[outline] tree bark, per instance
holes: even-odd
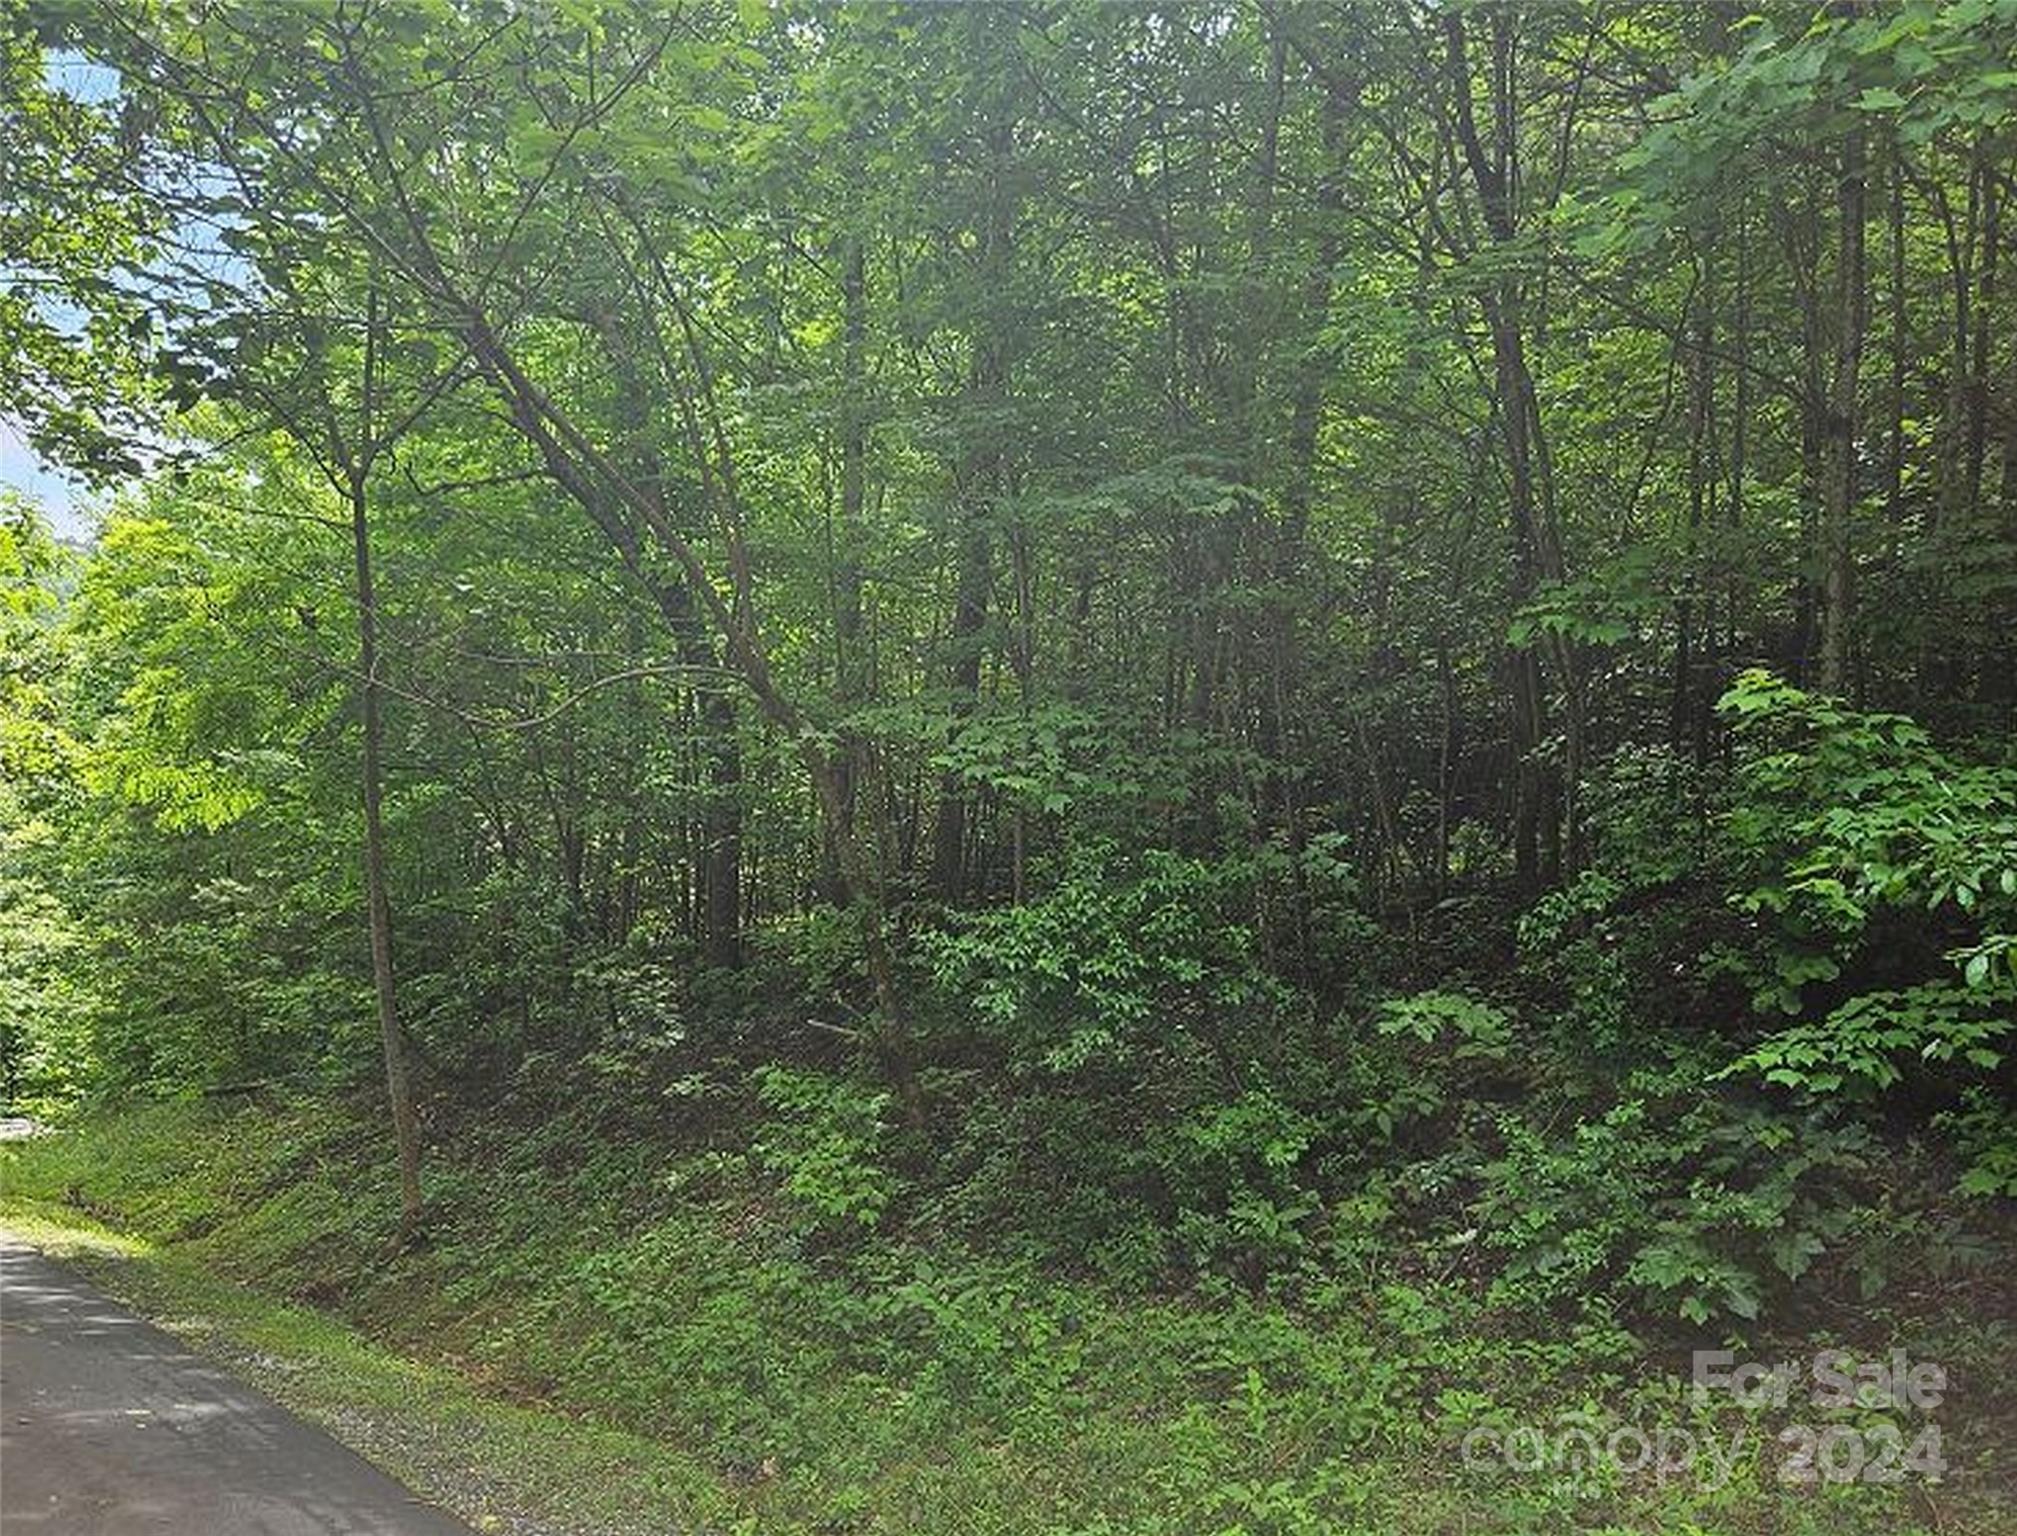
[[[871,683],[864,629],[862,546],[866,505],[867,431],[863,395],[866,389],[867,291],[864,246],[858,233],[846,236],[842,262],[843,331],[841,397],[838,403],[840,450],[839,493],[839,536],[833,547],[835,663],[839,699],[843,710],[855,709],[868,699]],[[852,833],[866,760],[858,734],[850,729],[837,770],[841,777],[838,805],[841,823],[828,826],[828,858],[833,867],[829,883],[838,888],[838,844]]]
[[[1854,547],[1852,523],[1856,496],[1855,465],[1858,385],[1866,324],[1865,243],[1866,139],[1861,125],[1850,130],[1843,143],[1838,199],[1839,221],[1836,304],[1837,348],[1825,424],[1822,521],[1823,621],[1819,686],[1824,693],[1842,695],[1849,686],[1854,593]]]
[[[977,707],[981,672],[982,640],[992,582],[992,544],[978,508],[963,507],[960,514],[968,523],[963,539],[950,640],[949,682],[952,694],[952,729],[956,732]],[[956,903],[964,894],[968,829],[968,799],[964,782],[956,770],[948,769],[941,776],[939,814],[934,833],[932,886],[944,901]]]
[[[1971,519],[1980,505],[1984,480],[1992,350],[1991,321],[1996,305],[1996,287],[1999,274],[2003,202],[2001,181],[1986,156],[1982,171],[1982,239],[1968,375],[1963,462],[1963,500]]]
[[[1677,759],[1692,746],[1698,767],[1706,757],[1706,726],[1701,714],[1707,701],[1701,698],[1697,649],[1697,610],[1694,587],[1700,556],[1702,527],[1714,493],[1715,473],[1708,450],[1716,384],[1710,358],[1714,339],[1713,299],[1707,276],[1714,269],[1714,251],[1702,254],[1704,279],[1698,286],[1694,317],[1683,322],[1694,326],[1695,342],[1684,361],[1689,401],[1689,447],[1685,537],[1686,576],[1675,604],[1677,637],[1671,708],[1671,745]],[[1713,633],[1713,614],[1702,627]]]
[[[381,683],[378,674],[376,604],[370,545],[365,475],[360,468],[351,475],[349,499],[359,630],[360,697],[363,738],[361,770],[361,795],[364,825],[364,873],[372,967],[385,1073],[400,1170],[402,1238],[414,1232],[422,1215],[420,1126],[411,1088],[406,1047],[398,1015],[389,899],[385,869],[382,805],[382,748]]]
[[[1548,498],[1537,484],[1537,468],[1546,461],[1540,441],[1537,396],[1525,353],[1518,277],[1508,273],[1479,297],[1491,337],[1500,432],[1506,453],[1515,603],[1530,601],[1544,579],[1559,579],[1562,573],[1552,529],[1542,526]],[[1545,689],[1538,649],[1525,646],[1512,655],[1515,779],[1514,834],[1516,873],[1523,882],[1557,883],[1563,868],[1562,791],[1557,776],[1537,755],[1546,733]],[[1509,156],[1513,130],[1508,92],[1494,84],[1494,145],[1488,152],[1475,121],[1464,18],[1453,10],[1444,17],[1446,57],[1458,145],[1473,180],[1492,244],[1502,248],[1514,242],[1516,227]],[[1557,660],[1571,710],[1569,779],[1574,780],[1580,748],[1573,660],[1564,642]],[[1510,67],[1510,22],[1503,11],[1493,12],[1494,79],[1502,82]],[[1567,842],[1572,863],[1577,839],[1572,814]]]
[[[955,513],[959,528],[959,572],[950,635],[949,680],[954,732],[977,709],[987,615],[993,580],[993,540],[989,520],[1004,489],[1005,467],[998,422],[991,418],[1005,400],[1009,375],[1008,340],[999,298],[1012,273],[1014,195],[1007,181],[1013,146],[1012,125],[1004,120],[990,124],[985,142],[991,168],[976,275],[990,306],[977,321],[967,392],[968,406],[988,415],[976,431],[972,425],[955,479]],[[958,902],[965,893],[970,808],[965,784],[958,773],[949,769],[941,776],[939,813],[934,839],[932,886],[944,901]]]
[[[737,723],[733,699],[726,690],[715,688],[702,695],[701,718],[705,735],[708,774],[706,806],[702,821],[705,844],[702,851],[705,891],[702,943],[704,960],[713,967],[734,968],[741,963],[741,920],[742,872],[741,757],[736,737]]]
[[[1902,534],[1906,385],[1910,361],[1910,343],[1904,186],[1906,172],[1895,151],[1889,168],[1888,237],[1889,378],[1887,388],[1887,445],[1883,473],[1885,515],[1894,552]]]

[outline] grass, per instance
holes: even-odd
[[[1175,1296],[1128,1295],[924,1238],[850,1240],[780,1202],[760,1160],[730,1147],[685,1152],[581,1118],[471,1123],[431,1149],[429,1241],[393,1257],[393,1184],[375,1126],[340,1103],[157,1104],[103,1115],[0,1153],[6,1220],[483,1529],[568,1532],[999,1533],[1003,1536],[1348,1536],[1354,1533],[1595,1531],[1611,1536],[1993,1535],[2017,1530],[1994,1437],[1942,1416],[1958,1475],[1939,1487],[1782,1486],[1769,1419],[1691,1411],[1673,1374],[1647,1366],[1647,1345],[1594,1308],[1575,1324],[1509,1324],[1459,1286],[1373,1273],[1295,1305],[1233,1289]],[[1464,1434],[1534,1423],[1558,1435],[1579,1411],[1601,1428],[1666,1425],[1749,1440],[1726,1484],[1655,1468],[1572,1477],[1464,1463]]]
[[[63,1261],[305,1418],[316,1422],[426,1496],[453,1510],[480,1532],[554,1531],[664,1533],[668,1511],[695,1525],[705,1522],[712,1480],[688,1458],[639,1436],[486,1395],[455,1370],[395,1353],[324,1312],[281,1301],[214,1274],[197,1254],[118,1233],[68,1208],[10,1191],[0,1199],[0,1226]]]

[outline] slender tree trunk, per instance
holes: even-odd
[[[862,541],[865,535],[867,435],[864,395],[866,388],[867,295],[864,249],[859,235],[848,235],[842,257],[843,342],[840,417],[839,535],[833,548],[835,664],[840,701],[845,710],[865,703],[871,687],[864,632]],[[861,743],[851,731],[838,764],[840,825],[827,827],[828,855],[837,880],[840,841],[851,836],[865,765]]]
[[[1995,536],[2009,546],[2017,546],[2017,346],[2007,346],[1998,403],[2002,424],[1999,458],[1999,503],[1994,509],[1984,506],[1982,525],[1996,530]],[[2004,706],[2007,729],[2009,705],[2017,699],[2017,593],[2006,592],[2000,602],[2001,621],[1995,624],[1985,652],[1980,677],[1980,692],[1986,701]],[[2003,190],[2006,198],[2013,189],[2007,183]]]
[[[1725,523],[1734,532],[1744,525],[1747,485],[1751,400],[1750,361],[1751,337],[1751,257],[1747,198],[1740,198],[1738,219],[1731,321],[1734,330],[1729,460]],[[1738,650],[1742,579],[1735,562],[1728,563],[1723,600],[1722,650],[1733,654]],[[1718,740],[1727,747],[1727,733],[1721,733]]]
[[[645,661],[641,617],[635,605],[625,605],[623,628],[625,667],[633,673],[623,686],[621,762],[618,777],[622,822],[613,858],[612,879],[606,899],[607,914],[601,937],[606,944],[623,944],[639,917],[641,893],[640,868],[645,837],[643,801],[644,758],[646,742],[647,700],[642,677],[635,674]]]
[[[1819,683],[1823,692],[1840,695],[1849,688],[1854,596],[1854,548],[1852,524],[1856,497],[1855,465],[1858,386],[1866,322],[1865,261],[1866,134],[1859,124],[1844,138],[1838,200],[1840,222],[1836,298],[1837,349],[1825,427],[1822,523],[1823,624]]]
[[[1538,409],[1521,329],[1519,279],[1510,273],[1479,297],[1492,340],[1499,425],[1506,454],[1515,602],[1531,600],[1543,579],[1561,575],[1552,530],[1540,527],[1545,501],[1536,486]],[[1523,882],[1555,883],[1563,870],[1559,785],[1538,754],[1546,732],[1545,686],[1537,648],[1527,646],[1511,656],[1514,712],[1515,798],[1514,834],[1516,872]],[[1506,14],[1493,12],[1493,145],[1488,151],[1476,125],[1463,16],[1452,10],[1443,18],[1450,86],[1455,105],[1458,145],[1471,174],[1493,244],[1510,246],[1516,233],[1509,154],[1513,135],[1509,94],[1499,87],[1507,72],[1511,42]],[[1562,684],[1574,707],[1574,679],[1565,672]],[[1572,773],[1578,743],[1571,728]]]
[[[1978,255],[1981,202],[1980,163],[1970,161],[1965,203],[1958,223],[1943,183],[1937,177],[1930,182],[1929,198],[1940,219],[1945,235],[1949,295],[1947,388],[1938,438],[1937,493],[1934,499],[1934,519],[1926,531],[1930,536],[1949,524],[1960,506],[1963,481],[1962,471],[1966,434],[1975,271]]]
[[[2000,463],[2001,538],[2017,545],[2017,345],[2008,349],[2002,391],[2003,434]]]
[[[973,434],[955,476],[959,527],[959,568],[950,637],[949,677],[954,731],[978,708],[986,620],[993,581],[993,539],[989,522],[1004,488],[1006,469],[997,426],[991,422]],[[1013,144],[1012,125],[1004,120],[989,125],[985,141],[992,169],[976,276],[991,300],[977,322],[967,394],[969,405],[987,411],[998,409],[1006,396],[1009,376],[1007,322],[998,296],[1012,274],[1013,196],[1008,180]],[[944,900],[955,903],[965,894],[971,809],[964,780],[950,769],[941,777],[939,818],[935,830],[932,886]]]
[[[1036,570],[1028,527],[1018,518],[1006,538],[1015,604],[1015,627],[1008,653],[1017,684],[1018,707],[1027,740],[1036,699],[1034,676],[1035,653],[1034,645]],[[1011,898],[1019,906],[1026,897],[1027,814],[1025,801],[1019,796],[1011,811]]]
[[[1438,749],[1437,780],[1436,866],[1433,890],[1439,902],[1448,895],[1450,870],[1456,769],[1458,760],[1460,717],[1458,699],[1448,640],[1439,635],[1437,641],[1438,689],[1442,715]]]
[[[701,677],[693,695],[692,727],[700,758],[690,775],[704,797],[691,861],[692,931],[707,965],[729,969],[741,964],[742,839],[741,762],[736,703],[733,694],[704,676],[718,667],[720,660],[685,581],[660,579],[647,568],[634,532],[622,526],[618,509],[604,508],[608,525],[622,530],[611,538],[627,569],[645,588],[671,633],[680,662]]]
[[[984,630],[992,581],[992,544],[979,507],[967,506],[960,513],[968,524],[962,544],[950,641],[952,654],[949,666],[954,731],[970,717],[978,704]],[[964,895],[969,829],[969,799],[963,779],[950,768],[941,775],[938,818],[935,826],[932,886],[945,901],[956,902]]]
[[[1296,764],[1297,712],[1302,673],[1298,619],[1298,580],[1305,565],[1305,542],[1315,493],[1318,447],[1327,370],[1315,347],[1327,319],[1341,247],[1345,191],[1343,159],[1347,112],[1357,103],[1353,90],[1337,80],[1326,84],[1321,126],[1322,172],[1315,194],[1316,227],[1311,262],[1301,297],[1304,351],[1295,359],[1295,385],[1287,436],[1286,477],[1281,498],[1282,514],[1274,545],[1265,637],[1270,678],[1263,715],[1263,749],[1273,764],[1274,797],[1292,854],[1300,854],[1304,842]],[[1307,926],[1299,863],[1296,918],[1299,935]]]
[[[734,699],[724,688],[714,688],[702,694],[700,715],[707,746],[707,796],[703,815],[705,911],[702,940],[704,958],[712,967],[733,968],[741,962],[742,859],[741,764]],[[702,644],[712,661],[712,648]]]
[[[1707,450],[1715,387],[1709,352],[1715,340],[1712,301],[1707,274],[1713,271],[1713,252],[1703,254],[1704,279],[1698,287],[1696,312],[1691,321],[1695,331],[1695,344],[1688,349],[1685,364],[1689,401],[1689,463],[1685,534],[1685,576],[1676,604],[1677,637],[1671,713],[1673,750],[1677,758],[1695,741],[1699,767],[1702,739],[1697,729],[1698,670],[1695,587],[1705,509],[1714,486],[1714,469]],[[1703,628],[1713,629],[1713,614]]]
[[[1985,158],[1982,174],[1982,239],[1968,376],[1963,466],[1963,502],[1971,518],[1980,505],[1984,477],[1992,360],[1991,331],[1999,272],[2003,205],[2001,181]]]
[[[361,796],[364,822],[364,872],[372,966],[388,1094],[400,1167],[402,1236],[412,1234],[422,1213],[421,1150],[418,1118],[410,1083],[406,1047],[397,1011],[390,908],[385,868],[382,804],[382,762],[381,682],[378,675],[376,605],[370,547],[365,475],[362,470],[352,473],[349,498],[357,599],[362,730]]]
[[[887,883],[880,840],[864,824],[869,818],[856,817],[851,835],[839,841],[836,848],[844,903],[854,911],[864,951],[864,959],[876,1005],[875,1026],[867,1040],[878,1066],[895,1089],[908,1126],[922,1132],[926,1124],[924,1101],[917,1073],[916,1050],[887,938]],[[842,818],[843,779],[836,758],[806,758],[816,793],[828,822],[838,824]]]
[[[1827,389],[1826,356],[1829,344],[1823,295],[1821,198],[1818,192],[1789,216],[1782,228],[1787,265],[1800,310],[1799,538],[1802,551],[1819,553],[1826,491]],[[1811,559],[1801,559],[1796,569],[1793,598],[1793,631],[1784,655],[1786,669],[1801,687],[1812,685],[1818,628],[1818,588]]]
[[[1897,153],[1892,154],[1889,172],[1888,229],[1889,278],[1888,287],[1890,366],[1887,391],[1888,425],[1883,480],[1886,521],[1895,554],[1902,535],[1906,384],[1910,347],[1904,183],[1906,173]]]

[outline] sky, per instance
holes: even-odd
[[[57,536],[69,539],[89,538],[93,527],[86,508],[88,494],[83,488],[46,465],[20,435],[14,423],[0,415],[0,486],[20,492],[43,508]]]
[[[46,464],[22,437],[15,422],[0,407],[0,487],[18,491],[41,506],[60,538],[87,539],[93,530],[87,513],[88,492]],[[118,72],[70,52],[54,52],[44,55],[44,74],[51,86],[84,101],[105,101],[118,92]]]

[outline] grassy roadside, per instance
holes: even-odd
[[[710,1525],[711,1478],[689,1461],[663,1445],[541,1408],[516,1405],[482,1394],[457,1372],[395,1354],[324,1312],[283,1302],[215,1275],[192,1253],[121,1234],[72,1209],[9,1192],[0,1198],[0,1226],[69,1265],[218,1362],[469,1522],[478,1532],[662,1536],[670,1513],[682,1529]]]
[[[631,1143],[581,1124],[472,1127],[434,1151],[431,1182],[439,1212],[425,1248],[388,1260],[390,1181],[370,1129],[331,1104],[154,1105],[0,1150],[6,1220],[484,1530],[532,1532],[998,1533],[1002,1536],[1345,1536],[1350,1533],[1590,1531],[1612,1536],[2000,1535],[2015,1530],[1992,1440],[1962,1448],[1974,1473],[1938,1488],[1781,1487],[1766,1453],[1740,1460],[1727,1482],[1615,1472],[1571,1478],[1465,1466],[1456,1447],[1467,1426],[1553,1425],[1565,1408],[1619,1423],[1660,1423],[1683,1413],[1673,1382],[1649,1371],[1645,1344],[1596,1314],[1542,1339],[1477,1310],[1459,1287],[1370,1276],[1296,1310],[1264,1297],[1129,1298],[912,1239],[894,1260],[883,1243],[841,1253],[766,1205],[745,1161]],[[1738,1423],[1769,1447],[1771,1425]]]

